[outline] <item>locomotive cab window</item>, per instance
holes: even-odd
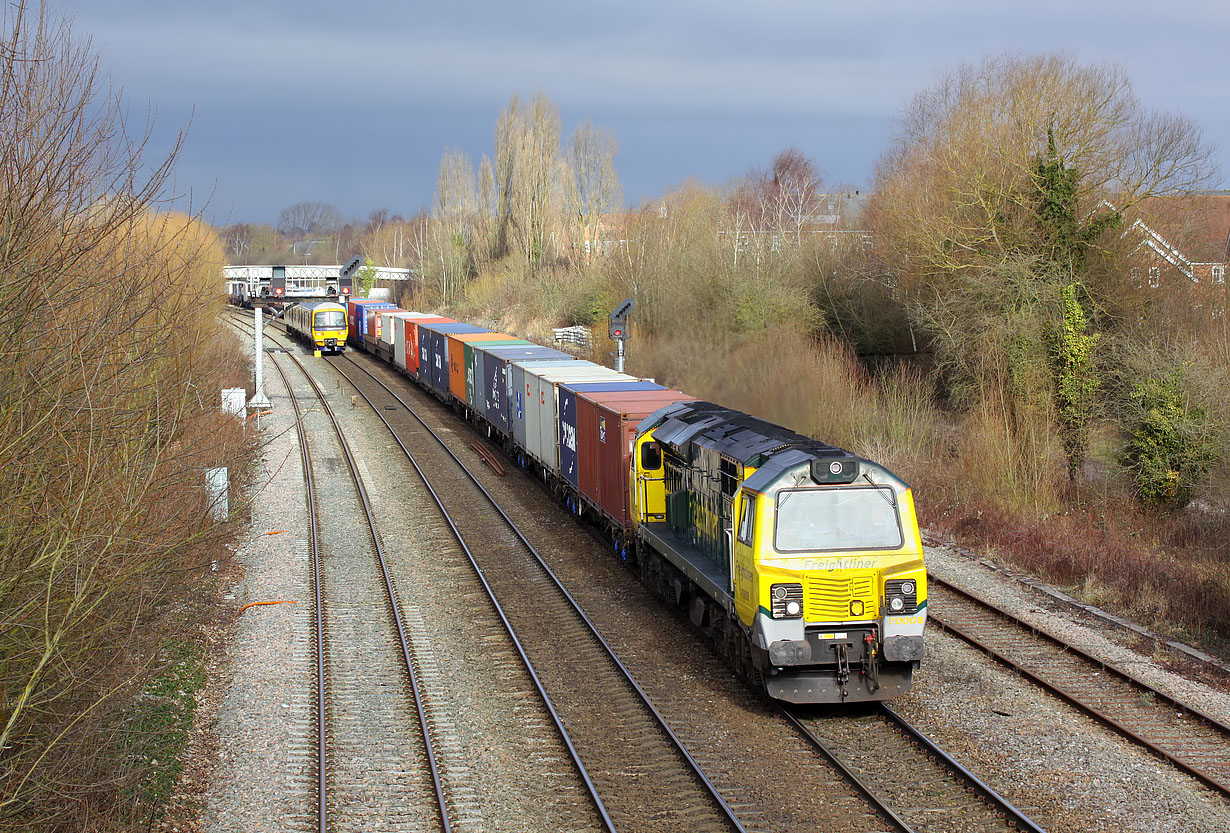
[[[892,489],[884,486],[830,487],[782,490],[778,493],[774,534],[774,548],[780,552],[794,552],[844,550],[898,549],[905,543]]]
[[[641,448],[641,467],[646,470],[651,471],[655,471],[661,468],[662,464],[662,454],[661,449],[657,442],[650,441],[643,444]]]
[[[752,495],[744,493],[740,514],[738,533],[738,541],[751,546],[754,531],[755,499]]]

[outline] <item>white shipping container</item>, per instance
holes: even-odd
[[[599,366],[592,362],[576,359],[557,360],[551,359],[530,358],[511,362],[507,372],[510,431],[517,445],[528,450],[531,444],[527,436],[527,414],[530,400],[537,388],[531,379],[527,379],[527,372],[553,364],[556,371],[568,368],[591,368]]]
[[[565,368],[555,369],[548,367],[526,369],[526,381],[531,387],[527,410],[527,451],[551,472],[558,473],[559,468],[558,443],[558,384],[566,382],[592,381],[598,382],[634,381],[636,378],[599,365],[587,367]]]
[[[387,345],[391,352],[395,365],[404,370],[406,366],[405,361],[405,346],[404,321],[417,314],[408,312],[398,312],[382,316],[381,342]]]

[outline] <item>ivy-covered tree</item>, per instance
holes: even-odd
[[[1071,283],[1059,289],[1062,320],[1050,337],[1051,366],[1054,377],[1054,399],[1056,418],[1067,463],[1069,480],[1076,479],[1087,457],[1088,449],[1088,427],[1093,414],[1096,397],[1100,384],[1093,359],[1094,350],[1099,338],[1099,334],[1089,332],[1088,321],[1078,295],[1080,284]]]
[[[1079,216],[1078,198],[1082,174],[1076,167],[1065,164],[1057,151],[1053,126],[1047,130],[1047,150],[1037,159],[1033,179],[1036,190],[1033,202],[1034,240],[1029,244],[1038,255],[1056,267],[1057,271],[1080,275],[1092,245],[1105,231],[1119,228],[1122,224],[1122,215],[1114,209],[1095,210],[1083,219]]]

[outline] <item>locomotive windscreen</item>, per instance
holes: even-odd
[[[783,490],[777,494],[774,548],[780,552],[800,552],[846,550],[879,550],[900,548],[904,542],[894,493],[890,487],[850,486]]]

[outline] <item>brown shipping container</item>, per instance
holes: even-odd
[[[631,526],[630,516],[628,478],[632,446],[636,435],[636,426],[642,419],[665,405],[680,401],[696,400],[696,397],[674,390],[655,391],[577,392],[578,485],[582,496],[596,506],[619,528],[627,529]]]

